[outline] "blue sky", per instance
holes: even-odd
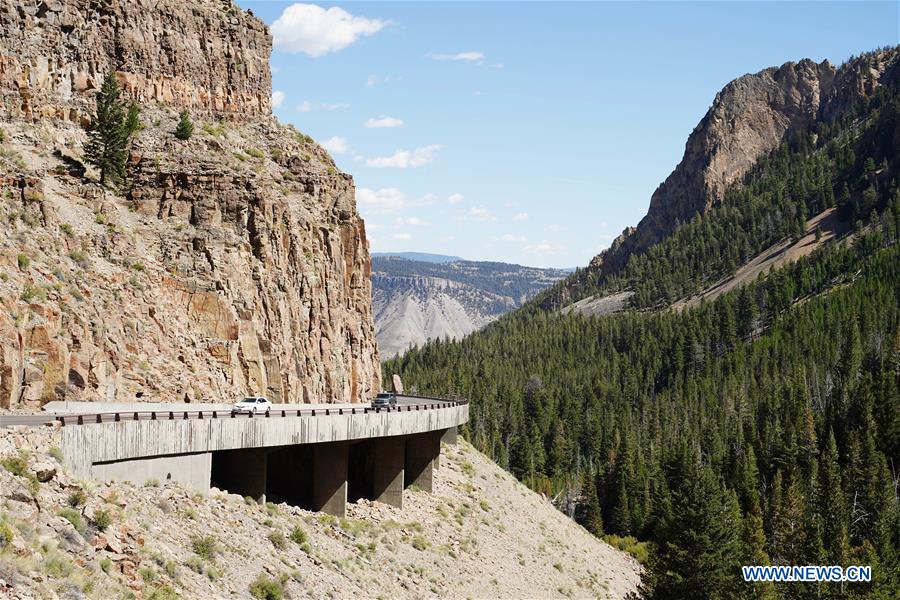
[[[851,56],[880,46],[900,44],[900,5],[896,2],[720,2],[392,2],[298,3],[237,0],[273,27],[275,42],[272,63],[277,116],[326,145],[341,168],[356,178],[358,208],[365,219],[373,251],[423,251],[540,266],[583,266],[627,226],[636,224],[646,211],[653,191],[679,161],[688,135],[707,110],[718,90],[734,77],[805,57],[839,64]]]

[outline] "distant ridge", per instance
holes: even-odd
[[[372,252],[371,257],[393,257],[402,258],[415,261],[442,264],[466,260],[457,256],[417,252]]]
[[[558,269],[545,269],[495,262],[477,262],[424,253],[403,253],[403,255],[375,255],[372,260],[373,306],[376,324],[376,337],[381,358],[390,358],[410,347],[423,344],[429,339],[440,338],[458,339],[482,327],[500,315],[519,306],[533,295],[565,277],[568,272]],[[414,255],[430,257],[431,261],[413,260],[405,257]],[[452,259],[439,262],[435,258]]]

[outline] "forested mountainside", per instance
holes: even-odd
[[[457,393],[472,398],[472,420],[464,433],[479,447],[533,488],[570,500],[561,504],[592,531],[646,540],[650,551],[643,593],[651,598],[896,598],[900,592],[900,401],[900,177],[900,99],[896,77],[881,77],[880,84],[854,96],[837,89],[844,109],[831,111],[788,136],[725,191],[725,200],[694,216],[642,253],[633,254],[618,273],[587,269],[460,342],[435,341],[382,366],[425,393]],[[847,227],[804,257],[707,301],[677,312],[666,308],[673,301],[707,287],[778,240],[798,235],[807,216],[834,207]],[[743,584],[740,564],[860,564],[873,566],[873,581],[865,584]],[[631,289],[638,309],[600,318],[555,311],[574,297],[622,289]],[[890,49],[855,59],[881,65]]]
[[[517,307],[540,291],[565,277],[567,272],[559,269],[544,269],[496,262],[453,260],[446,262],[412,260],[390,256],[373,256],[372,262],[373,308],[379,352],[382,358],[390,358],[401,352],[435,338],[457,339],[482,327],[499,316]]]

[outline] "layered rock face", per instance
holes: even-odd
[[[157,89],[183,90],[168,104],[142,104],[143,129],[132,142],[128,184],[118,193],[99,187],[83,164],[84,130],[68,117],[90,106],[92,92],[65,97],[47,88],[41,104],[30,103],[30,112],[7,112],[0,121],[0,282],[0,408],[37,407],[51,400],[227,402],[247,394],[264,394],[274,402],[360,402],[377,393],[380,379],[371,306],[370,262],[364,224],[355,209],[353,178],[338,171],[325,151],[306,136],[268,116],[269,89],[262,98],[250,79],[237,77],[236,87],[205,95],[220,64],[221,52],[200,69],[203,52],[191,57],[171,88],[129,88],[136,98]],[[210,23],[202,33],[211,47],[232,48],[236,40],[257,40],[268,57],[268,34],[260,23],[237,9],[222,10],[223,3],[191,0],[176,7],[172,2],[120,4],[107,1],[121,20],[138,23]],[[179,106],[197,106],[195,135],[186,142],[173,137]],[[57,20],[54,32],[48,24],[46,55],[63,72],[69,72],[66,46],[54,50],[53,42],[66,28]],[[158,73],[164,61],[133,53],[130,73]],[[60,13],[101,4],[66,0]],[[3,79],[4,99],[22,92]],[[257,80],[270,85],[266,61],[254,66],[265,71]],[[0,55],[10,57],[7,38],[0,38]],[[228,119],[233,108],[243,113],[241,119]],[[105,70],[102,66],[91,71],[99,78]]]
[[[271,108],[271,78],[268,62],[272,40],[263,22],[224,0],[29,0],[0,3],[0,113],[13,117],[31,119],[58,117],[81,121],[90,113],[92,93],[99,88],[106,71],[116,70],[126,95],[145,104],[153,102],[234,116],[252,116],[268,114]]]
[[[826,61],[818,64],[810,60],[792,62],[741,77],[729,83],[717,95],[710,109],[688,138],[683,158],[675,169],[653,194],[648,212],[635,229],[628,229],[611,247],[592,261],[591,266],[609,273],[621,268],[632,253],[642,251],[670,233],[679,224],[721,202],[728,187],[741,179],[761,156],[775,149],[791,133],[804,129],[819,119],[830,120],[861,100],[871,96],[897,68],[899,50],[891,49],[851,61],[837,69]]]

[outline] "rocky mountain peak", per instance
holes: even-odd
[[[765,69],[757,73],[744,75],[728,83],[716,96],[710,108],[688,138],[682,160],[652,195],[648,213],[632,232],[624,232],[624,238],[592,261],[591,266],[610,272],[621,268],[632,253],[642,251],[670,233],[675,227],[721,202],[727,188],[744,176],[760,156],[773,150],[789,135],[807,127],[818,119],[830,120],[863,98],[871,96],[879,85],[897,68],[899,50],[893,47],[851,60],[838,69],[826,60],[820,63],[807,59]]]

